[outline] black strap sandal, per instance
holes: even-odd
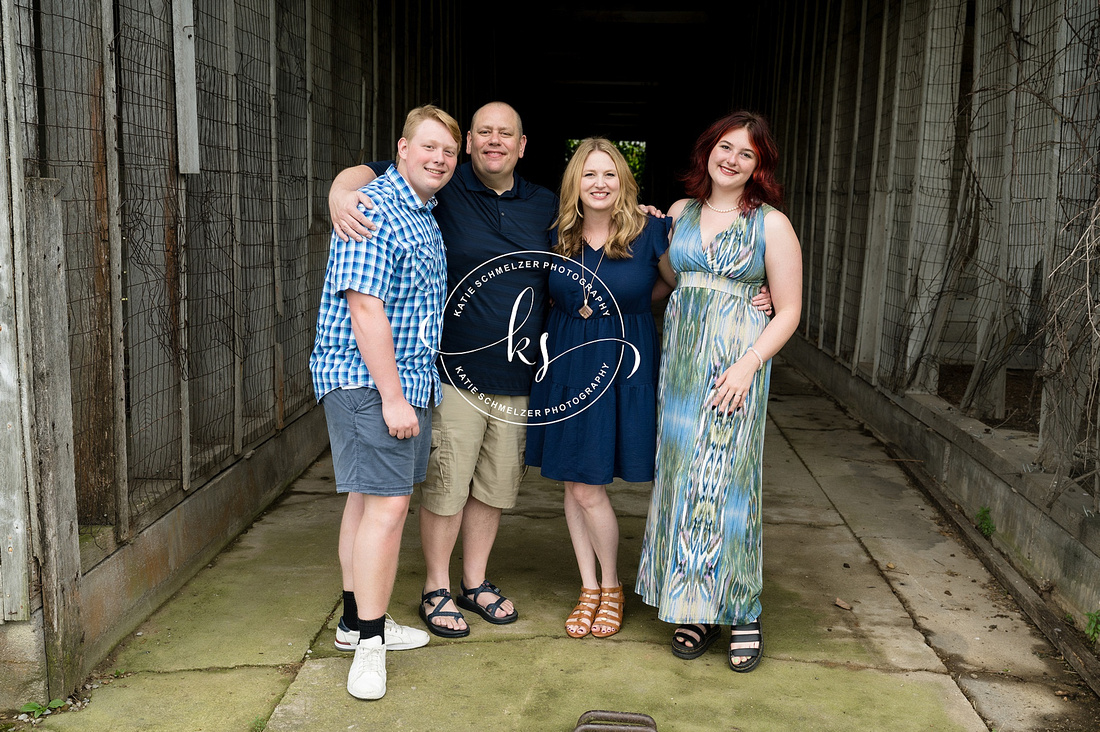
[[[510,614],[500,617],[496,617],[496,612],[507,599],[501,592],[500,589],[487,580],[474,589],[468,589],[460,582],[461,595],[455,599],[458,606],[466,610],[476,613],[489,623],[501,625],[515,622],[518,618],[518,612],[514,609]],[[477,602],[477,598],[484,592],[496,595],[499,599],[483,607]]]
[[[731,635],[729,655],[729,666],[734,672],[745,673],[753,671],[759,664],[762,657],[762,640],[761,625],[759,619],[748,624],[736,625],[731,625]],[[734,643],[757,643],[757,648],[733,648]],[[734,658],[748,658],[749,660],[735,663]]]
[[[674,633],[672,640],[672,653],[679,658],[689,660],[697,658],[705,653],[706,651],[720,635],[720,627],[716,625],[685,624],[678,627]]]
[[[448,600],[453,599],[448,589],[442,587],[432,592],[423,594],[419,608],[419,614],[430,632],[440,637],[455,638],[468,636],[470,631],[468,626],[463,629],[453,629],[435,623],[431,621],[438,616],[443,617],[452,617],[458,619],[463,619],[462,613],[455,611],[446,611],[442,610]],[[431,600],[438,597],[443,598],[431,606],[432,610],[429,614],[425,608]]]

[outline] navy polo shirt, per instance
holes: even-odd
[[[447,255],[448,298],[444,316],[438,367],[441,380],[459,388],[472,389],[488,394],[527,395],[530,391],[534,366],[539,360],[538,343],[543,332],[547,303],[547,279],[550,258],[543,254],[551,249],[550,229],[559,208],[555,194],[516,175],[511,189],[499,195],[479,181],[469,161],[459,166],[450,182],[437,193],[438,204],[433,212],[442,233]],[[379,163],[370,164],[377,174]]]

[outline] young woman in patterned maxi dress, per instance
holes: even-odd
[[[656,469],[636,588],[645,602],[658,608],[660,619],[678,624],[672,640],[673,653],[682,658],[697,658],[720,634],[719,625],[730,625],[729,667],[738,672],[752,671],[761,659],[762,520],[761,515],[762,452],[771,360],[796,330],[801,310],[801,251],[790,221],[773,207],[781,203],[781,189],[774,177],[778,155],[764,118],[739,111],[716,121],[697,141],[686,181],[689,198],[676,202],[668,213],[675,221],[670,248],[660,262],[663,277],[678,283],[666,310],[659,382]],[[750,299],[766,278],[776,313],[770,318],[751,307]]]

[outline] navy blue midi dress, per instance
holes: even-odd
[[[656,400],[660,346],[651,307],[651,292],[658,276],[657,262],[668,247],[669,219],[651,218],[632,245],[630,259],[600,259],[601,250],[586,249],[583,270],[579,259],[556,258],[549,276],[549,293],[553,303],[546,325],[546,351],[550,364],[538,373],[531,392],[528,418],[526,464],[540,467],[545,478],[604,486],[617,477],[629,482],[645,482],[653,480],[656,443]],[[586,285],[591,316],[582,318]]]

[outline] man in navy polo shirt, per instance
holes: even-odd
[[[439,205],[434,211],[447,250],[448,292],[454,293],[479,277],[491,260],[509,264],[507,276],[485,281],[460,309],[452,300],[445,310],[439,369],[444,399],[432,414],[433,442],[426,481],[421,486],[420,528],[427,571],[420,613],[430,631],[444,637],[465,637],[470,631],[456,604],[494,624],[511,623],[519,617],[515,607],[486,577],[487,562],[498,531],[502,509],[514,507],[524,469],[525,425],[522,416],[526,411],[535,358],[546,307],[546,269],[524,265],[550,249],[549,230],[558,210],[555,194],[514,174],[527,142],[518,113],[506,103],[492,102],[475,111],[465,147],[472,160],[459,166],[450,184],[437,194]],[[369,207],[371,202],[358,190],[386,168],[384,163],[346,169],[334,181],[328,198],[336,235],[357,240],[371,234],[359,204]],[[450,559],[459,533],[463,538],[463,568],[458,598],[450,596]]]

